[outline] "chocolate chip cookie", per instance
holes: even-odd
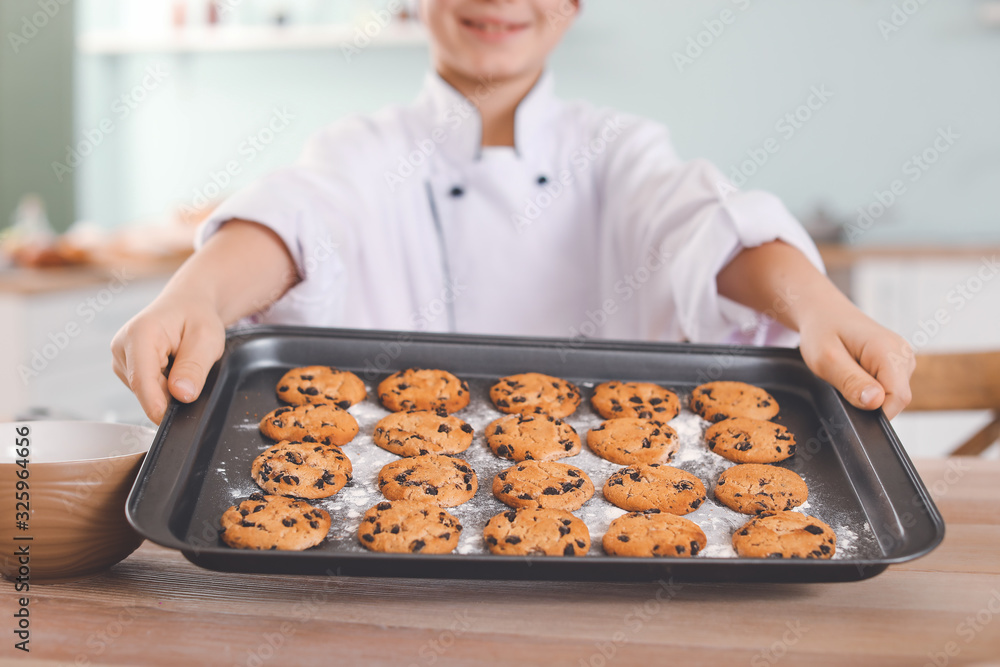
[[[350,413],[331,404],[316,403],[290,407],[281,407],[267,414],[261,421],[259,427],[261,432],[268,438],[278,441],[284,440],[319,443],[336,446],[342,446],[349,443],[358,433],[358,423]]]
[[[477,477],[472,468],[463,460],[436,454],[426,454],[397,460],[384,466],[378,476],[379,489],[388,500],[414,500],[427,501],[443,507],[454,507],[467,501],[474,496],[478,488]]]
[[[544,556],[584,556],[590,548],[589,530],[582,520],[564,510],[533,508],[507,511],[490,518],[483,533],[487,547],[491,553],[499,555]]]
[[[625,417],[655,419],[666,422],[676,417],[680,410],[680,401],[675,393],[656,384],[645,382],[621,382],[613,381],[599,384],[595,389],[591,401],[593,408],[605,419]]]
[[[345,410],[352,405],[365,399],[367,393],[363,383],[354,373],[326,366],[308,366],[291,369],[282,377],[277,386],[278,398],[293,405],[302,405],[312,403],[328,403]]]
[[[695,556],[704,549],[707,543],[707,537],[700,527],[691,521],[682,517],[652,509],[641,512],[631,512],[612,521],[602,540],[603,548],[607,554],[615,556],[646,557],[690,557]]]
[[[676,432],[663,421],[643,418],[624,417],[626,418],[609,419],[587,433],[587,446],[601,458],[623,465],[646,463],[668,463],[679,448],[679,440]]]
[[[773,465],[753,464],[741,464],[728,468],[719,476],[714,492],[715,498],[728,507],[738,512],[752,514],[790,510],[808,500],[808,489],[802,478],[793,471]]]
[[[374,430],[373,439],[376,445],[399,456],[415,456],[425,454],[435,454],[452,455],[466,451],[473,441],[473,428],[462,420],[443,412],[439,413],[430,411],[394,412],[378,422]]]
[[[816,518],[795,511],[783,511],[772,514],[762,514],[752,519],[738,530],[733,537],[733,546],[739,556],[754,558],[799,558],[830,559],[835,552],[836,536],[830,526]]]
[[[715,422],[734,417],[745,417],[764,420],[772,419],[779,413],[779,404],[769,393],[758,387],[740,382],[718,381],[704,384],[697,387],[692,391],[690,402],[691,409],[708,421]]]
[[[640,464],[621,469],[610,476],[603,488],[603,494],[608,501],[621,508],[630,511],[641,511],[656,509],[678,515],[687,514],[697,509],[704,502],[706,495],[703,483],[689,472],[669,466],[657,464]]]
[[[332,497],[352,479],[352,468],[350,460],[338,447],[316,443],[282,441],[261,453],[252,463],[251,474],[255,482],[269,494],[314,499]]]
[[[524,461],[498,473],[494,478],[492,489],[495,496],[504,503],[516,509],[525,508],[539,508],[572,511],[579,509],[584,503],[592,497],[595,489],[588,475],[581,469],[571,465],[550,461]]]
[[[222,515],[220,537],[225,544],[235,548],[265,550],[303,550],[317,545],[325,539],[331,526],[331,517],[325,510],[313,507],[304,501],[280,496],[253,493],[248,498],[229,508]]]
[[[573,427],[559,419],[543,413],[525,415],[513,414],[499,418],[490,424],[485,431],[486,441],[491,450],[500,457],[519,462],[527,460],[547,461],[575,455],[581,450],[581,442]]]
[[[419,553],[442,554],[452,552],[457,545],[462,526],[456,518],[436,505],[426,502],[406,500],[380,502],[365,512],[358,529],[358,537],[361,544],[369,550],[392,553]]]
[[[580,391],[575,385],[565,380],[544,374],[531,372],[513,375],[501,378],[490,389],[490,397],[496,407],[502,412],[510,414],[523,414],[541,412],[557,418],[563,418],[572,414],[577,408],[581,399]]]
[[[407,411],[437,411],[442,410],[449,414],[462,409],[468,405],[470,398],[468,384],[445,370],[409,368],[390,375],[379,384],[377,393],[382,404],[389,410],[394,412]]]
[[[771,422],[749,418],[738,417],[727,419],[713,425],[706,430],[705,437],[709,450],[735,463],[774,463],[787,459],[795,453],[796,447],[794,436],[782,425]]]

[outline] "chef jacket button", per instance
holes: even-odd
[[[540,185],[545,185],[548,181],[547,177],[544,175],[539,175],[537,179],[537,183]]]
[[[450,191],[450,196],[457,198],[463,196],[465,190],[460,186],[454,186]]]

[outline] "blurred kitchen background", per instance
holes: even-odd
[[[0,226],[5,226],[0,275],[0,415],[8,418],[32,413],[141,421],[141,409],[110,371],[109,341],[119,326],[151,299],[189,251],[193,226],[215,202],[268,171],[293,161],[310,133],[341,116],[413,99],[428,65],[426,38],[404,3],[392,0],[2,0],[0,18]],[[587,0],[581,17],[552,61],[559,93],[655,118],[669,125],[683,157],[708,157],[743,186],[776,192],[815,235],[834,279],[866,312],[911,340],[920,353],[1000,351],[1000,278],[992,260],[1000,247],[1000,1],[755,0]],[[997,416],[986,409],[906,414],[894,424],[913,456],[942,455]]]

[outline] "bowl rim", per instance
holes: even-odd
[[[49,426],[65,426],[69,425],[89,427],[94,426],[115,428],[126,431],[134,431],[147,439],[145,448],[125,453],[48,461],[36,461],[29,455],[28,460],[30,466],[49,465],[60,465],[98,461],[111,461],[138,456],[144,456],[149,450],[155,438],[157,430],[149,426],[109,421],[65,419],[61,420],[13,420],[1,423],[0,428],[7,426],[14,428],[21,425],[35,426],[41,424]],[[0,466],[17,465],[16,460],[7,460],[6,455],[7,448],[0,442]]]

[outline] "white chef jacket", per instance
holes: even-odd
[[[481,147],[481,119],[474,105],[433,72],[416,102],[334,122],[311,138],[298,162],[263,178],[223,202],[198,230],[199,246],[226,221],[237,218],[258,222],[274,230],[290,250],[301,280],[269,309],[252,317],[251,322],[420,331],[783,345],[797,345],[795,333],[717,294],[716,275],[741,249],[780,239],[800,249],[819,268],[822,262],[810,237],[776,197],[760,191],[738,192],[713,165],[703,160],[681,161],[673,149],[667,129],[659,123],[581,102],[564,102],[554,96],[552,75],[547,71],[515,110],[515,147]],[[490,95],[490,83],[484,81],[475,95]]]

